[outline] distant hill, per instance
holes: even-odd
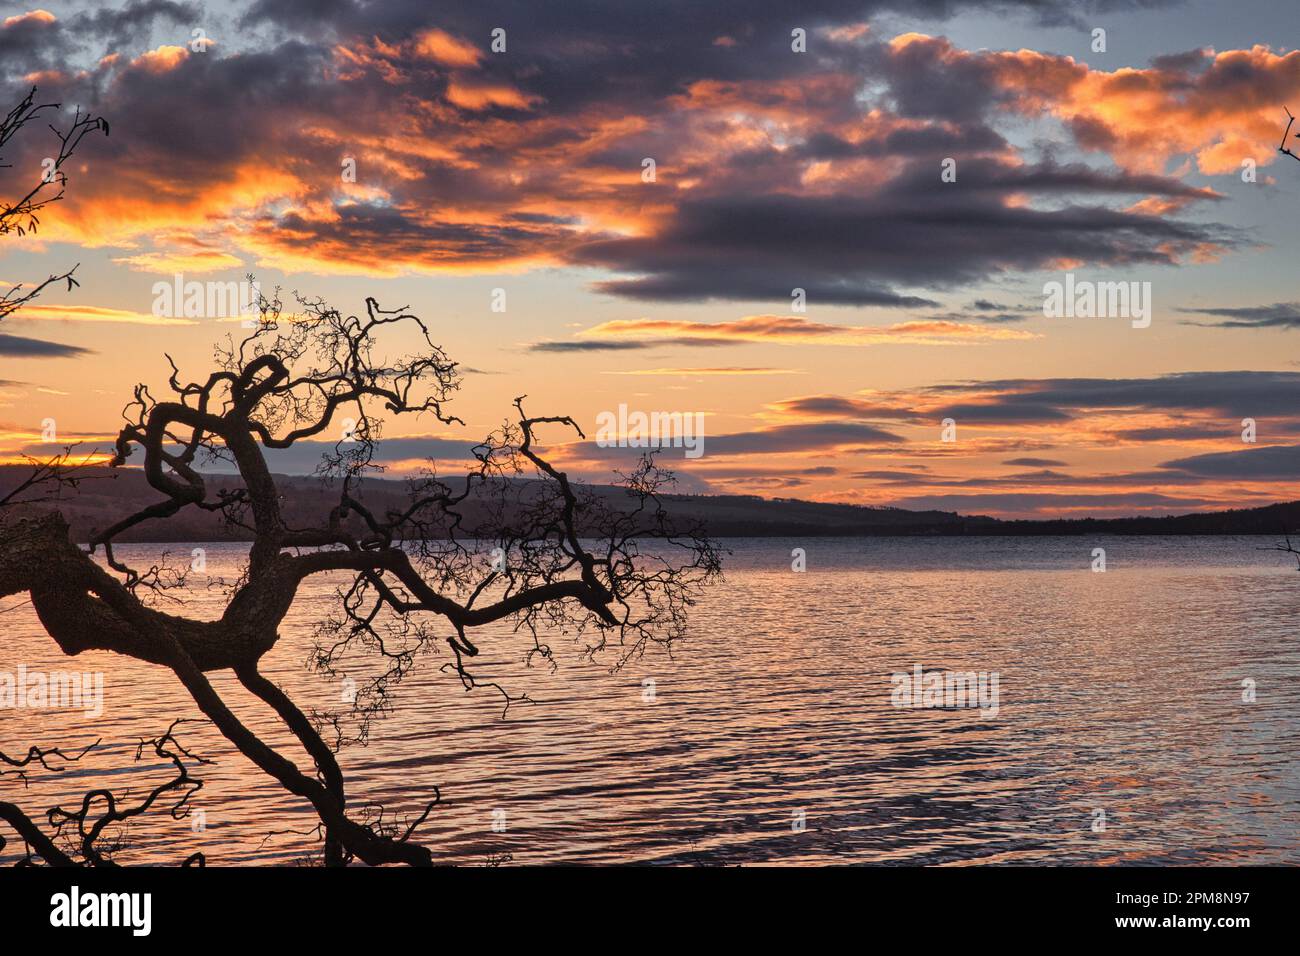
[[[715,537],[942,535],[1208,534],[1278,534],[1300,528],[1300,502],[1280,503],[1258,508],[1170,516],[1105,519],[1011,520],[938,511],[921,511],[739,495],[667,495],[664,504],[679,519],[701,519]],[[160,498],[138,469],[95,469],[78,489],[65,492],[61,501],[26,507],[28,511],[58,508],[69,521],[76,540],[87,540],[92,532]],[[118,538],[124,542],[142,542],[238,540],[245,536],[226,534],[219,516],[189,508],[170,519],[149,522]],[[335,500],[316,478],[278,475],[286,521],[297,528],[318,525]],[[366,484],[366,504],[379,512],[400,506],[407,498],[403,481],[371,478]],[[15,486],[29,471],[22,466],[0,466],[0,497]],[[624,497],[620,488],[594,485],[596,492],[614,503]],[[234,476],[212,475],[209,479],[209,489],[236,486]]]
[[[953,512],[908,510],[896,508],[821,503],[792,499],[763,499],[751,496],[671,496],[672,513],[702,518],[715,536],[753,537],[811,535],[840,536],[957,535],[1190,534],[1279,534],[1300,528],[1300,501],[1255,508],[1162,517],[1142,517],[1103,519],[1004,520],[988,516],[964,516]]]

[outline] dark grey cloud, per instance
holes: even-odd
[[[0,28],[0,61],[9,69],[17,68],[29,72],[50,67],[55,57],[59,55],[63,47],[57,25],[36,17],[29,16]],[[16,10],[4,17],[21,15],[26,11]]]
[[[803,159],[846,159],[855,157],[904,156],[932,156],[967,155],[983,152],[1001,152],[1008,147],[1007,141],[996,131],[982,124],[970,124],[956,128],[920,127],[892,130],[881,136],[868,136],[857,142],[850,142],[830,132],[817,132],[793,148],[793,155]],[[774,149],[757,149],[736,154],[732,161],[733,165],[777,160],[792,154]]]
[[[728,466],[719,468],[710,467],[707,472],[707,478],[712,479],[723,480],[765,477],[776,477],[792,475],[814,477],[824,477],[838,475],[841,470],[833,466],[823,466],[780,468],[757,466]]]
[[[35,2],[0,14],[0,23],[11,17],[18,17],[7,27],[0,25],[0,62],[8,76],[69,67],[69,62],[82,53],[94,59],[130,47],[148,48],[148,39],[157,24],[199,24],[201,7],[198,3],[175,2],[171,0],[133,0],[120,7],[110,7],[65,15],[60,12],[52,22],[40,16],[22,16],[42,9],[41,4]]]
[[[173,0],[131,0],[123,6],[116,8],[101,8],[74,16],[65,21],[71,31],[88,34],[96,38],[106,38],[110,44],[121,46],[130,43],[139,43],[141,32],[151,30],[157,21],[199,27],[205,8],[201,3],[177,2]]]
[[[535,58],[558,46],[586,64],[611,61],[620,52],[631,67],[644,65],[636,55],[636,45],[654,49],[658,58],[682,66],[730,52],[713,44],[718,36],[732,37],[742,49],[763,45],[771,34],[787,53],[791,25],[801,25],[808,29],[861,21],[886,12],[934,20],[972,11],[1021,18],[1048,25],[1078,24],[1085,15],[1171,6],[1179,0],[803,0],[795,12],[785,0],[718,0],[704,5],[690,0],[572,0],[542,7],[530,0],[484,0],[479,3],[432,6],[423,0],[253,0],[243,18],[247,25],[271,23],[313,35],[355,35],[371,32],[385,39],[429,25],[485,36],[493,26],[506,26],[531,41],[520,48]]]
[[[784,425],[767,429],[714,436],[706,433],[702,440],[703,458],[710,459],[723,456],[759,454],[784,454],[818,451],[849,447],[871,447],[904,442],[903,438],[885,430],[868,424],[855,422],[827,422]],[[602,447],[591,441],[573,447],[571,455],[582,460],[615,462],[636,459],[645,448]],[[665,445],[659,452],[666,458],[683,458],[684,449]]]
[[[1275,415],[1290,417],[1300,414],[1300,373],[1280,371],[1241,371],[1176,372],[1159,377],[1124,379],[1093,378],[1019,379],[985,381],[935,386],[928,390],[934,393],[1003,392],[992,401],[1010,407],[1050,407],[1065,411],[1136,409],[1213,412],[1236,418]]]
[[[60,358],[80,355],[93,354],[92,350],[83,347],[0,333],[0,355],[21,358]]]
[[[630,351],[648,348],[652,343],[635,340],[602,341],[574,340],[565,340],[561,341],[546,341],[531,344],[527,349],[532,352],[555,353],[576,353],[614,351]]]
[[[1094,174],[1056,166],[1011,170],[1003,162],[973,161],[962,167],[961,184],[939,185],[937,168],[906,172],[871,196],[726,196],[684,201],[661,232],[651,236],[601,239],[576,246],[568,253],[572,262],[634,276],[597,283],[598,291],[625,297],[676,301],[789,299],[793,288],[805,288],[810,302],[909,307],[935,303],[897,290],[897,286],[950,287],[1008,271],[1038,269],[1065,258],[1106,266],[1171,266],[1202,244],[1236,247],[1243,237],[1226,227],[1094,206],[1069,205],[1051,210],[1005,204],[1009,193],[1047,189],[1145,192],[1155,187],[1180,196],[1188,187],[1156,177],[1140,184],[1124,174]]]
[[[564,3],[539,4],[531,0],[491,0],[470,4],[430,4],[425,0],[258,0],[248,6],[243,23],[258,28],[270,23],[281,36],[308,38],[322,47],[355,39],[397,43],[433,26],[487,48],[493,28],[507,30],[508,54],[487,56],[481,65],[493,79],[505,81],[544,101],[549,112],[564,113],[602,102],[617,102],[626,114],[650,118],[672,116],[664,101],[698,81],[793,80],[834,69],[866,73],[884,56],[879,43],[836,43],[820,32],[821,28],[864,22],[886,12],[934,22],[970,12],[1042,23],[1083,25],[1083,18],[1105,12],[1163,6],[1178,0],[803,0],[794,10],[786,0],[717,0],[704,4],[691,0],[568,0]],[[991,81],[986,74],[929,78],[959,97],[976,88],[987,90]],[[808,53],[791,53],[791,28],[797,26],[808,31]],[[893,144],[901,153],[913,150],[905,132]],[[948,133],[961,144],[968,133],[959,129]],[[970,148],[988,148],[991,140],[969,142]],[[826,140],[827,149],[843,149]],[[961,126],[973,125],[968,114]]]
[[[936,38],[902,46],[872,45],[865,54],[865,64],[886,83],[888,97],[894,109],[904,116],[939,120],[962,125],[980,122],[1001,106],[1014,100],[1019,94],[998,84],[999,63],[990,57],[950,57],[946,39]],[[1067,23],[1086,32],[1098,25],[1093,17],[1102,12],[1103,3],[1079,3],[1068,13],[1057,4],[1039,4],[1040,20],[1058,25]],[[1155,0],[1149,3],[1128,3],[1110,9],[1130,9],[1172,5]]]
[[[797,24],[812,33],[819,26],[855,22],[878,10],[908,8],[917,15],[941,15],[973,5],[962,0],[810,0],[800,5],[795,25],[789,7],[774,0],[733,0],[704,4],[683,0],[664,0],[643,4],[625,0],[571,0],[565,3],[539,4],[525,0],[488,0],[482,3],[432,5],[423,0],[389,0],[381,3],[334,0],[260,0],[250,7],[244,21],[251,25],[274,23],[289,35],[312,37],[324,46],[335,40],[375,37],[392,44],[433,26],[487,47],[493,28],[506,28],[509,55],[486,58],[483,65],[493,78],[507,81],[544,100],[550,110],[560,113],[615,99],[631,113],[648,116],[661,110],[661,101],[700,79],[741,80],[776,76],[793,77],[815,73],[837,54],[831,44],[812,39],[814,53],[799,56],[790,51],[790,29]],[[725,35],[738,44],[730,49],[714,42]]]
[[[989,511],[1004,515],[1081,517],[1108,516],[1117,509],[1139,509],[1161,513],[1218,506],[1218,502],[1196,496],[1173,496],[1150,492],[1123,492],[1098,494],[1010,492],[1005,493],[920,495],[893,499],[890,504],[910,510],[934,510],[955,511],[969,516]]]
[[[933,320],[941,320],[959,322],[968,322],[972,320],[988,324],[1002,324],[1023,322],[1033,317],[1042,315],[1042,306],[1007,305],[984,299],[977,299],[966,306],[964,311],[933,314],[929,318]]]
[[[439,438],[387,438],[377,441],[374,460],[379,465],[401,461],[424,460],[455,462],[473,462],[472,450],[476,441]],[[298,442],[286,449],[265,449],[264,454],[272,472],[295,475],[310,474],[320,465],[323,456],[337,452],[335,442],[307,440]],[[219,461],[203,465],[203,470],[215,473],[235,473],[234,465]]]
[[[893,107],[904,117],[939,119],[963,124],[983,118],[1002,96],[996,88],[994,64],[982,58],[964,58],[951,62],[944,59],[941,43],[911,43],[898,50],[882,46],[873,48],[871,58],[872,68],[886,80]]]
[[[1041,306],[1009,305],[985,299],[977,299],[966,306],[967,312],[956,312],[934,317],[957,321],[967,321],[971,319],[990,324],[1022,322],[1035,315],[1041,315]]]
[[[647,340],[569,340],[547,341],[533,343],[528,346],[529,352],[556,353],[578,353],[616,351],[637,351],[671,346],[694,347],[718,347],[737,344],[738,340],[732,339],[696,337]]]
[[[1195,72],[1207,66],[1213,62],[1213,52],[1203,48],[1199,48],[1175,54],[1159,55],[1151,58],[1151,65],[1158,70],[1173,72]]]
[[[1037,165],[1006,165],[990,160],[961,163],[959,180],[964,187],[999,192],[1030,191],[1049,194],[1086,194],[1151,195],[1182,199],[1221,201],[1226,197],[1212,189],[1193,186],[1179,179],[1155,174],[1143,174],[1122,170],[1100,170],[1081,163],[1059,164],[1049,157]],[[973,182],[969,174],[974,171]]]
[[[1149,442],[1176,442],[1221,439],[1228,437],[1237,437],[1240,432],[1240,423],[1234,420],[1200,424],[1193,423],[1135,428],[1119,428],[1108,433],[1111,437],[1126,441]]]
[[[879,469],[854,472],[849,476],[856,479],[879,481],[887,483],[915,484],[919,479],[918,473],[914,471],[887,469]],[[929,481],[928,476],[924,480]]]
[[[999,402],[959,403],[946,406],[938,411],[945,417],[951,417],[959,424],[1003,424],[1068,421],[1074,417],[1071,413],[1047,403],[1024,403],[1004,404]]]
[[[1180,471],[1207,478],[1257,480],[1300,480],[1300,445],[1249,447],[1242,450],[1204,454],[1165,462],[1159,467]]]
[[[853,419],[882,418],[894,421],[917,422],[924,420],[913,410],[896,404],[836,395],[813,395],[784,400],[778,404],[782,413],[812,417],[833,416]]]
[[[983,119],[986,105],[965,98],[992,95],[987,63],[977,57],[936,68],[929,60],[913,62],[870,37],[852,43],[832,40],[818,28],[862,22],[883,11],[936,20],[971,11],[1061,23],[1078,13],[1149,7],[1154,0],[1101,0],[1083,6],[1063,0],[807,0],[795,13],[779,0],[726,0],[716,3],[585,0],[542,6],[528,0],[442,5],[416,0],[259,0],[244,7],[249,33],[234,56],[218,48],[161,72],[122,63],[69,78],[63,92],[110,116],[115,135],[96,147],[113,176],[81,184],[68,203],[95,202],[95,188],[137,198],[158,193],[158,169],[185,171],[167,181],[167,199],[196,202],[252,165],[273,163],[304,184],[302,210],[319,209],[338,187],[337,148],[395,136],[394,110],[408,98],[440,107],[399,122],[403,134],[438,141],[477,121],[509,120],[511,136],[475,135],[456,160],[404,155],[404,176],[373,168],[359,171],[366,184],[390,195],[389,201],[336,203],[332,217],[277,210],[252,224],[251,244],[365,267],[387,263],[519,261],[544,255],[617,273],[596,289],[633,299],[673,301],[788,301],[792,288],[806,288],[812,302],[908,308],[937,306],[926,289],[946,289],[1007,271],[1035,269],[1062,257],[1102,265],[1165,265],[1202,246],[1233,247],[1241,237],[1222,226],[1112,209],[1096,203],[1131,193],[1200,202],[1218,197],[1169,177],[1100,171],[1081,164],[1013,163],[1009,143]],[[647,155],[661,155],[668,169],[702,133],[684,129],[679,97],[700,80],[763,81],[741,94],[789,107],[775,87],[830,78],[831,93],[810,84],[807,108],[818,132],[785,150],[718,155],[680,173],[702,180],[687,201],[665,211],[662,231],[643,237],[582,236],[580,206],[594,195],[584,177],[501,175],[533,150],[562,147],[611,115],[643,117],[646,131],[614,139],[603,160],[626,171]],[[485,50],[475,78],[519,90],[534,106],[487,105],[472,117],[447,101],[449,70],[409,57],[394,70],[340,67],[337,50],[365,52],[373,43],[403,45],[427,28],[443,29]],[[99,39],[138,35],[159,23],[194,24],[203,7],[169,0],[136,0],[124,7],[13,27],[0,43],[51,50],[49,61],[63,65],[74,30]],[[870,195],[796,195],[810,158],[907,157],[898,177]],[[904,113],[953,120],[940,126],[893,128],[852,140],[864,116],[863,85],[884,80]],[[958,184],[938,184],[937,156],[961,156]],[[491,29],[507,28],[509,55],[486,53]],[[789,51],[793,21],[810,31],[807,55]],[[1018,322],[1017,310],[981,311],[980,322]],[[1009,196],[1027,194],[1058,206],[1008,205]],[[547,202],[565,215],[517,212]],[[436,211],[446,205],[460,214],[440,222]],[[915,57],[935,57],[930,46],[916,43]]]
[[[704,445],[706,455],[778,454],[850,446],[868,446],[898,443],[905,440],[901,437],[878,427],[859,422],[828,422],[784,425],[765,430],[706,437]]]
[[[320,164],[320,146],[301,128],[331,125],[342,109],[360,124],[378,122],[373,108],[368,111],[355,100],[370,94],[324,80],[327,52],[289,41],[271,50],[224,57],[216,51],[190,56],[162,74],[141,67],[105,66],[98,72],[70,75],[64,82],[42,81],[39,98],[86,104],[112,123],[112,135],[83,146],[77,160],[93,161],[100,175],[78,176],[65,204],[94,203],[100,192],[119,201],[125,197],[200,202],[213,184],[231,181],[243,164],[272,150],[287,171],[303,174]],[[17,171],[34,166],[49,149],[48,134],[13,139],[14,155],[4,157]],[[349,212],[359,240],[364,241],[368,206]],[[327,170],[336,181],[339,166],[331,153]],[[3,74],[13,92],[21,86],[7,70]],[[286,120],[283,104],[292,104],[293,121]],[[159,170],[169,170],[162,190]],[[391,230],[397,225],[387,220],[379,224]]]
[[[339,261],[373,262],[389,255],[404,259],[416,258],[428,251],[443,250],[443,260],[481,263],[512,260],[524,256],[539,246],[561,238],[557,231],[523,223],[503,226],[480,223],[419,222],[408,210],[353,202],[336,210],[336,218],[326,223],[316,219],[307,220],[295,213],[264,217],[255,228],[274,234],[276,245],[290,250],[315,251],[324,245],[334,250]]]
[[[1183,324],[1225,328],[1278,328],[1291,329],[1300,328],[1300,302],[1281,302],[1270,305],[1231,307],[1195,308],[1178,308],[1180,313],[1214,316],[1219,321],[1205,322],[1188,321]]]
[[[1146,379],[1112,379],[1102,378],[993,380],[929,386],[915,403],[928,409],[922,416],[904,401],[832,395],[803,396],[774,403],[773,407],[788,415],[845,420],[875,419],[915,424],[951,417],[961,425],[1061,424],[1092,413],[1141,411],[1173,415],[1174,422],[1134,428],[1119,427],[1106,433],[1112,440],[1132,442],[1234,440],[1240,437],[1242,418],[1258,418],[1274,439],[1300,436],[1300,372],[1270,371],[1180,372]],[[1036,468],[1060,467],[1067,463],[1056,459],[1022,457],[1005,460],[1006,465]],[[1114,477],[1120,483],[1157,478],[1168,482],[1169,475],[1153,473]],[[935,408],[936,397],[952,399]],[[978,393],[978,400],[963,400],[968,393]],[[1038,474],[1039,479],[1052,480],[1054,476]]]
[[[924,477],[926,486],[957,488],[981,488],[994,489],[1003,487],[1084,486],[1095,488],[1115,487],[1148,489],[1154,486],[1183,485],[1193,486],[1203,484],[1204,478],[1175,471],[1147,471],[1090,475],[1076,475],[1049,469],[1040,469],[1032,471],[964,478]],[[888,484],[916,484],[917,476],[900,473],[877,472],[876,475],[893,474]]]

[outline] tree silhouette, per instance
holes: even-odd
[[[109,132],[109,124],[102,118],[83,113],[78,107],[66,130],[47,124],[58,143],[52,154],[42,160],[39,173],[20,177],[17,195],[12,199],[0,198],[0,235],[16,234],[21,236],[38,231],[40,220],[37,213],[63,198],[67,181],[64,168],[86,135],[93,131]],[[23,99],[0,120],[0,169],[12,169],[14,164],[3,161],[9,148],[20,132],[50,114],[58,114],[61,103],[36,103],[37,88],[33,87]],[[53,274],[33,287],[25,289],[22,284],[16,285],[0,296],[0,321],[35,298],[50,285],[65,281],[69,290],[77,284],[73,276],[76,265],[62,274]]]
[[[169,394],[156,400],[146,385],[137,386],[114,446],[114,468],[142,453],[143,473],[159,500],[98,530],[85,548],[72,542],[63,515],[0,508],[0,598],[26,592],[43,627],[66,654],[105,649],[171,670],[206,718],[256,767],[310,806],[319,819],[323,862],[429,865],[435,855],[411,838],[440,800],[436,790],[415,820],[400,822],[369,804],[366,820],[351,816],[339,748],[369,734],[372,719],[390,709],[393,691],[423,651],[446,647],[448,671],[473,690],[474,629],[505,620],[526,636],[525,657],[555,661],[547,634],[568,634],[585,655],[613,654],[615,668],[654,642],[669,644],[683,635],[688,608],[720,568],[718,551],[697,525],[677,526],[662,506],[660,492],[671,479],[648,454],[620,482],[617,497],[572,482],[539,451],[539,430],[582,432],[570,417],[530,417],[516,398],[516,415],[475,448],[469,472],[446,481],[431,470],[409,480],[402,508],[372,509],[365,493],[385,420],[429,414],[444,425],[464,424],[445,409],[461,384],[455,365],[433,342],[424,321],[404,309],[384,310],[371,298],[360,317],[299,297],[297,314],[283,315],[278,293],[262,298],[255,330],[216,348],[216,368],[198,381],[185,381],[170,356]],[[200,620],[157,607],[161,595],[183,605],[188,567],[132,568],[115,550],[114,541],[128,529],[177,514],[185,508],[215,512],[253,537],[246,564],[218,620]],[[306,578],[345,571],[337,608],[316,628],[314,659],[319,672],[337,677],[346,651],[377,655],[379,672],[359,689],[344,731],[340,715],[309,715],[259,669],[259,660],[286,636],[279,629]],[[115,820],[124,812],[100,791],[77,811],[49,810],[50,835],[13,803],[0,803],[0,815],[47,864],[112,862],[94,843],[104,830],[90,808],[103,802]],[[311,526],[289,526],[266,452],[315,440],[324,444],[317,476],[337,494],[336,503]],[[290,729],[315,768],[307,773],[248,728],[215,690],[208,675],[227,669]],[[200,759],[180,746],[171,731],[140,746],[171,759],[177,771],[147,802],[172,794],[179,815],[197,782],[186,769]],[[35,769],[81,756],[33,747],[26,758],[0,756],[0,766]],[[201,469],[218,460],[234,464],[239,481],[221,487]],[[417,354],[386,357],[394,337],[421,342]],[[36,484],[60,480],[57,463]],[[71,852],[54,840],[76,831]]]
[[[1279,148],[1279,152],[1289,156],[1300,162],[1300,156],[1297,156],[1286,144],[1288,136],[1294,123],[1295,118],[1288,108],[1285,109],[1288,117],[1288,123],[1284,131]],[[1300,134],[1297,134],[1297,138],[1300,138]]]

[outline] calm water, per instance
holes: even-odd
[[[692,637],[670,657],[655,649],[619,673],[562,653],[559,671],[520,665],[527,639],[503,628],[475,637],[488,661],[479,671],[537,700],[501,715],[501,699],[489,690],[466,695],[432,655],[401,688],[396,714],[376,725],[371,745],[343,751],[351,802],[374,800],[399,813],[415,813],[438,785],[445,800],[419,833],[447,863],[478,864],[509,854],[515,864],[628,862],[665,864],[1300,863],[1300,576],[1289,556],[1265,551],[1269,538],[1045,538],[732,540],[725,580],[696,608]],[[63,658],[25,605],[1,616],[0,669],[103,670],[106,713],[96,721],[74,711],[0,710],[0,750],[23,752],[30,743],[81,745],[103,737],[101,748],[58,776],[41,774],[26,791],[3,776],[0,791],[33,814],[99,786],[138,790],[167,778],[169,769],[154,759],[134,763],[135,741],[197,711],[167,671],[103,653]],[[205,831],[162,814],[133,825],[122,862],[172,863],[201,848],[211,864],[296,862],[314,843],[304,832],[314,820],[204,724],[182,727],[182,741],[217,763],[199,770]],[[998,673],[1001,709],[908,709],[892,707],[890,674],[923,668]],[[340,688],[305,670],[311,624],[321,616],[333,587],[322,580],[296,608],[264,668],[306,707],[335,708]],[[213,681],[246,721],[308,766],[260,704],[221,673]],[[233,574],[243,549],[211,545],[209,572]],[[220,592],[190,588],[205,617],[218,613]],[[1106,548],[1107,573],[1091,572],[1092,548]],[[793,547],[807,549],[807,572],[790,571]],[[1241,700],[1246,678],[1255,681],[1256,702]],[[126,556],[156,555],[161,546],[135,546]],[[1106,812],[1105,832],[1092,830],[1098,809]]]

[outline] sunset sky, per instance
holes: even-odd
[[[256,279],[360,312],[366,296],[416,312],[467,375],[452,409],[466,428],[412,419],[391,424],[381,456],[398,475],[431,456],[450,464],[506,417],[517,394],[534,414],[571,414],[593,439],[598,414],[619,408],[705,413],[704,456],[663,455],[686,491],[752,494],[1010,516],[1173,514],[1296,499],[1300,466],[1300,162],[1277,152],[1289,109],[1300,113],[1300,22],[1294,2],[977,0],[472,3],[259,0],[251,3],[48,3],[38,8],[5,4],[0,15],[0,66],[7,109],[28,91],[105,116],[112,135],[87,138],[70,169],[66,199],[45,211],[37,237],[0,236],[0,281],[28,284],[79,263],[80,289],[52,289],[0,325],[0,460],[111,437],[136,382],[166,383],[166,352],[191,379],[209,371],[213,342],[239,330],[238,321],[153,315],[155,282]],[[1043,286],[1070,271],[1077,280],[1151,282],[1154,310],[1149,329],[1120,318],[1044,318]],[[636,455],[551,433],[550,453],[573,475],[601,481]],[[43,127],[26,131],[3,151],[2,199],[38,175],[52,138]],[[309,472],[321,448],[305,446],[272,459],[277,470]],[[44,418],[58,422],[58,443],[41,442]],[[1242,442],[1242,418],[1256,419],[1257,442]],[[957,441],[941,441],[942,419],[956,420]],[[940,179],[944,158],[955,158],[956,182]],[[791,50],[794,29],[806,30],[806,53]],[[505,52],[490,49],[495,28],[505,30]],[[794,288],[806,290],[806,312],[792,307]],[[505,312],[492,311],[494,289],[505,290]]]

